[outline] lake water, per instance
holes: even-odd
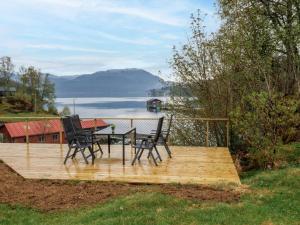
[[[152,97],[124,97],[118,98],[96,97],[94,98],[56,98],[56,106],[59,112],[61,112],[64,106],[68,106],[72,114],[78,114],[82,118],[105,118],[109,117],[116,118],[154,118],[156,119],[165,114],[163,113],[148,112],[146,106],[146,101]],[[134,120],[132,125],[137,128],[137,132],[142,133],[150,133],[152,129],[156,129],[157,124],[157,120]],[[116,127],[123,127],[130,128],[131,125],[130,120],[122,120],[114,119],[112,120],[104,120],[108,123],[112,123],[116,125]],[[168,101],[167,97],[158,97],[163,101]]]
[[[70,109],[72,114],[74,113],[79,115],[84,118],[115,117],[148,117],[152,117],[156,118],[162,115],[162,113],[158,113],[148,112],[146,108],[146,101],[152,97],[117,97],[119,98],[113,97],[109,98],[105,97],[96,97],[92,98],[56,98],[56,105],[59,112],[62,111],[64,106],[68,106]],[[168,97],[159,97],[162,101],[166,101]],[[75,112],[73,111],[75,107]]]

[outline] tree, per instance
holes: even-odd
[[[20,71],[20,90],[23,94],[25,96],[30,100],[32,106],[32,110],[36,112],[41,111],[47,109],[53,112],[56,112],[55,107],[55,88],[53,83],[49,79],[49,74],[43,74],[38,70],[33,67],[24,68],[23,66]]]
[[[71,115],[71,112],[68,106],[64,106],[64,107],[60,114],[62,116],[67,116]]]
[[[222,24],[219,30],[211,35],[207,35],[202,24],[201,15],[192,16],[191,31],[190,37],[180,50],[174,47],[174,53],[171,63],[176,79],[181,86],[187,87],[193,97],[174,97],[174,106],[173,111],[178,115],[190,118],[187,124],[179,124],[179,130],[184,131],[177,136],[177,140],[193,141],[186,135],[191,128],[193,134],[200,134],[199,138],[203,137],[203,124],[193,118],[200,117],[229,117],[234,125],[231,134],[231,149],[236,150],[240,147],[235,143],[242,143],[244,149],[254,154],[251,149],[263,152],[267,149],[272,156],[276,154],[276,150],[280,144],[293,140],[294,130],[300,127],[299,120],[300,98],[299,80],[300,26],[299,1],[291,0],[261,0],[257,1],[251,0],[219,0],[219,14],[222,19]],[[222,125],[213,124],[211,132],[216,143],[222,143],[225,134]],[[271,134],[266,136],[263,143],[258,140],[264,133]],[[256,118],[260,118],[258,129],[253,129],[256,122]],[[267,112],[264,117],[260,117],[261,112]],[[258,97],[262,101],[253,101]],[[291,134],[288,138],[283,133]],[[285,121],[288,127],[280,122]]]
[[[281,87],[284,94],[287,95],[300,94],[300,47],[299,45],[300,41],[300,4],[298,0],[283,0],[279,1],[271,0],[260,0],[260,5],[255,6],[260,9],[260,15],[268,20],[269,20],[270,27],[274,33],[274,37],[278,43],[278,47],[276,51],[279,56],[283,56],[283,62],[282,60],[284,66],[281,71],[282,73],[282,78],[283,82]],[[252,4],[256,3],[252,0]]]
[[[248,58],[252,63],[251,67],[254,66],[259,74],[263,73],[263,80],[269,92],[280,92],[286,95],[300,95],[300,33],[300,9],[298,0],[233,0],[219,0],[220,10],[220,15],[225,22],[221,29],[222,36],[227,33],[231,33],[231,43],[241,43],[241,50],[247,51],[240,51],[242,58]]]
[[[9,90],[11,83],[11,79],[13,75],[13,73],[14,65],[13,65],[10,57],[5,56],[0,58],[0,87],[2,87],[7,91]]]
[[[47,107],[48,109],[48,111],[50,111],[55,114],[57,114],[57,111],[55,105],[55,97],[56,99],[55,92],[55,85],[49,79],[49,74],[46,74],[42,76],[42,85],[41,96],[43,105]]]
[[[29,98],[32,106],[32,111],[36,111],[35,112],[41,108],[41,92],[40,92],[42,88],[41,77],[42,76],[40,72],[33,67],[31,66],[32,67],[25,68],[21,68],[20,80],[22,84],[22,89],[24,93],[25,96],[26,94]]]
[[[205,34],[199,11],[197,16],[192,16],[191,29],[192,33],[186,44],[179,50],[174,47],[174,54],[171,63],[178,86],[183,90],[186,89],[189,91],[189,95],[186,94],[178,96],[173,96],[172,100],[175,106],[172,110],[178,115],[192,119],[188,122],[189,126],[186,126],[186,122],[183,124],[179,124],[178,131],[183,130],[187,135],[189,132],[200,135],[196,138],[192,138],[187,141],[186,135],[178,135],[178,139],[184,139],[182,141],[191,145],[196,144],[203,143],[205,139],[205,129],[202,122],[194,118],[203,117],[227,117],[229,112],[228,107],[229,107],[228,94],[227,77],[224,77],[222,73],[222,65],[217,53],[217,40],[210,37]],[[224,145],[225,135],[224,125],[222,128],[219,124],[211,124],[211,130],[214,135],[214,142],[220,145]]]

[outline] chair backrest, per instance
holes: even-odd
[[[157,143],[161,134],[162,130],[163,123],[164,117],[160,117],[162,118],[159,118],[157,127],[155,135],[153,140],[156,144]]]
[[[68,144],[71,144],[72,140],[73,141],[75,137],[75,132],[72,122],[72,118],[68,116],[66,117],[62,117],[61,120],[64,130],[66,141],[67,139]]]
[[[174,114],[171,114],[169,121],[168,127],[166,131],[165,136],[164,135],[165,140],[168,140],[169,136],[172,123]]]
[[[72,120],[72,123],[75,130],[75,132],[79,132],[83,130],[79,116],[79,115],[76,114],[76,115],[71,116]]]

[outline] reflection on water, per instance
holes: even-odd
[[[146,108],[146,101],[150,99],[150,97],[128,97],[116,98],[99,97],[95,98],[56,98],[56,105],[60,113],[64,106],[68,106],[73,114],[74,112],[74,101],[75,103],[75,113],[79,115],[84,118],[107,117],[153,117],[155,118],[160,116],[164,113],[158,113],[148,112]],[[166,101],[169,99],[166,97],[159,97],[162,101]]]
[[[73,114],[74,112],[74,107],[73,100],[75,103],[75,113],[78,114],[82,118],[101,118],[105,117],[120,118],[157,118],[163,115],[163,113],[148,112],[146,106],[146,101],[150,99],[150,97],[130,97],[116,98],[99,97],[95,98],[56,98],[56,105],[59,112],[63,109],[64,106],[68,106]],[[157,121],[140,121],[138,120],[133,122],[133,126],[136,127],[139,133],[148,133],[157,127]],[[106,122],[115,124],[117,126],[127,127],[130,128],[131,124],[130,120],[106,120]],[[167,97],[158,97],[163,101],[168,101]]]

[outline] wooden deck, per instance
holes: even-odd
[[[34,179],[55,179],[78,180],[90,180],[111,181],[135,183],[180,183],[185,184],[189,183],[198,184],[207,184],[230,183],[241,184],[230,154],[227,148],[186,147],[172,146],[173,159],[169,159],[163,148],[160,148],[163,160],[157,167],[147,159],[145,154],[139,163],[132,167],[130,163],[134,155],[133,150],[128,146],[126,149],[126,163],[124,167],[122,164],[122,155],[121,146],[112,146],[110,157],[107,153],[106,146],[103,146],[104,153],[101,158],[96,159],[95,164],[86,165],[78,154],[77,159],[68,161],[66,165],[62,163],[68,147],[64,144],[61,149],[58,144],[30,144],[28,148],[26,144],[6,144],[2,143],[0,146],[0,158],[15,171],[25,178]]]

